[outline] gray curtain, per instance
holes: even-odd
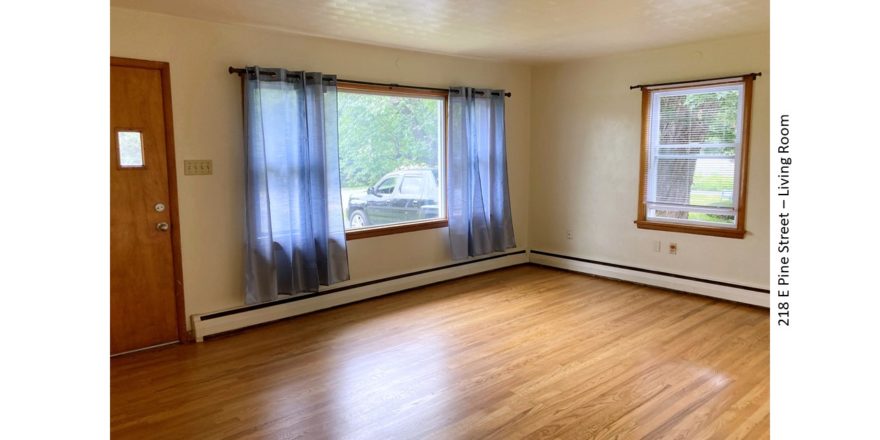
[[[319,285],[327,285],[348,279],[349,275],[340,187],[337,138],[336,91],[336,77],[312,72],[290,72],[283,69],[266,69],[249,66],[243,78],[243,93],[246,159],[246,303],[251,304],[277,299],[279,293],[293,294],[316,291]]]
[[[448,178],[449,182],[448,218],[452,257],[457,260],[505,250],[516,246],[512,222],[509,198],[504,114],[505,104],[504,92],[500,90],[479,90],[471,88],[460,87],[450,89],[449,113],[450,117],[449,162]]]

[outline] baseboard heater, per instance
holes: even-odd
[[[339,287],[328,288],[317,292],[260,304],[239,307],[222,311],[192,316],[192,326],[195,339],[200,343],[207,336],[239,329],[363,300],[497,269],[528,263],[529,257],[525,250],[521,250],[412,272]]]
[[[769,308],[770,298],[769,289],[664,272],[575,257],[535,250],[530,250],[529,259],[531,263],[594,275],[690,293],[698,294],[757,306]]]

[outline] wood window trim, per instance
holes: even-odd
[[[710,226],[704,226],[655,221],[649,221],[637,220],[634,222],[639,229],[657,230],[660,231],[684,233],[731,238],[736,238],[743,239],[746,231],[733,228],[726,228]]]
[[[369,93],[392,96],[408,96],[419,97],[442,98],[448,103],[448,98],[449,92],[444,90],[425,89],[400,86],[380,85],[349,82],[340,79],[337,83],[337,89],[363,93]]]
[[[649,122],[651,111],[651,92],[656,91],[680,90],[706,86],[695,80],[695,84],[683,83],[679,86],[658,88],[642,87],[642,122],[638,207],[638,217],[634,222],[637,228],[642,229],[654,230],[741,239],[746,235],[745,223],[747,202],[748,173],[752,96],[754,76],[747,75],[735,80],[720,82],[710,85],[731,84],[743,83],[743,108],[740,159],[739,181],[738,188],[737,222],[734,228],[688,224],[684,224],[647,219],[647,210],[645,200],[649,154],[650,126]]]
[[[424,221],[419,221],[383,226],[368,227],[349,231],[346,232],[346,239],[350,241],[359,239],[390,235],[439,228],[444,228],[448,226],[448,220],[444,218],[442,219],[435,219]]]
[[[443,106],[445,129],[442,156],[444,160],[442,193],[444,197],[443,218],[370,227],[353,230],[346,230],[346,241],[433,229],[448,227],[448,169],[449,107],[449,91],[410,88],[412,87],[389,86],[354,83],[342,81],[337,81],[337,90],[392,96],[443,98]]]

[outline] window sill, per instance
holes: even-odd
[[[665,223],[653,221],[637,220],[634,222],[639,229],[659,230],[662,231],[684,233],[731,238],[743,239],[745,235],[745,230],[730,228],[722,228],[681,224]]]
[[[448,223],[448,219],[433,220],[393,225],[370,227],[356,230],[346,231],[346,240],[353,240],[410,232],[447,227]]]

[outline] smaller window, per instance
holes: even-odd
[[[643,88],[643,136],[638,227],[643,228],[739,238],[744,237],[745,194],[743,190],[747,174],[747,155],[752,76],[718,81],[687,83],[670,86],[647,87]]]
[[[397,180],[396,176],[386,179],[379,184],[376,189],[376,193],[381,194],[392,194],[396,186]]]
[[[119,163],[120,168],[144,168],[143,141],[142,133],[137,131],[118,131],[117,136]]]

